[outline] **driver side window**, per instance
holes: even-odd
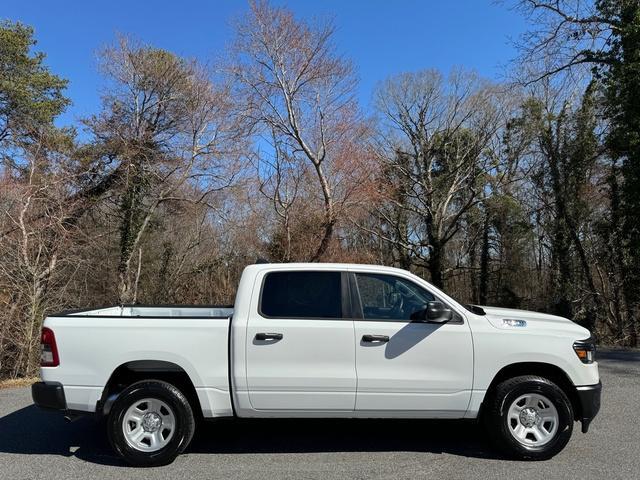
[[[435,300],[432,294],[415,284],[402,278],[389,275],[361,273],[356,273],[357,284],[362,306],[364,319],[371,320],[403,320],[410,321],[412,315],[425,309],[428,302]]]

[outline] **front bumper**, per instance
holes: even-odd
[[[34,404],[42,408],[64,411],[67,411],[67,406],[63,387],[61,383],[57,382],[36,382],[31,386],[32,397]]]
[[[601,400],[602,383],[600,381],[598,384],[585,386],[576,387],[577,396],[581,407],[580,418],[582,425],[582,432],[587,433],[590,423],[600,410]]]

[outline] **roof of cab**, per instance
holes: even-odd
[[[406,274],[411,272],[398,268],[371,264],[334,263],[260,263],[251,265],[246,268],[258,271],[271,270],[309,270],[313,271],[324,270],[351,270],[370,271],[396,273],[401,273]]]

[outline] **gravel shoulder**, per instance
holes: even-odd
[[[127,467],[110,451],[101,423],[94,418],[84,417],[68,425],[59,414],[41,411],[32,405],[28,388],[0,388],[0,479],[32,479],[111,478],[121,480],[138,478],[235,479],[291,479],[314,478],[330,479],[471,478],[546,478],[639,478],[640,430],[635,426],[637,398],[640,394],[640,351],[607,350],[598,353],[603,386],[602,409],[586,435],[581,434],[578,423],[568,447],[553,459],[542,462],[517,462],[503,459],[490,449],[480,428],[470,422],[410,420],[228,420],[206,423],[200,428],[190,448],[172,464],[166,467],[144,470]]]

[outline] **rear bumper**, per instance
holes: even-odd
[[[577,394],[581,408],[581,415],[580,419],[582,424],[582,432],[586,433],[592,420],[596,416],[600,409],[601,399],[602,384],[600,381],[598,384],[585,386],[576,387]]]
[[[31,390],[33,402],[39,407],[54,410],[67,411],[67,406],[64,391],[62,384],[58,382],[37,382],[32,385]]]

